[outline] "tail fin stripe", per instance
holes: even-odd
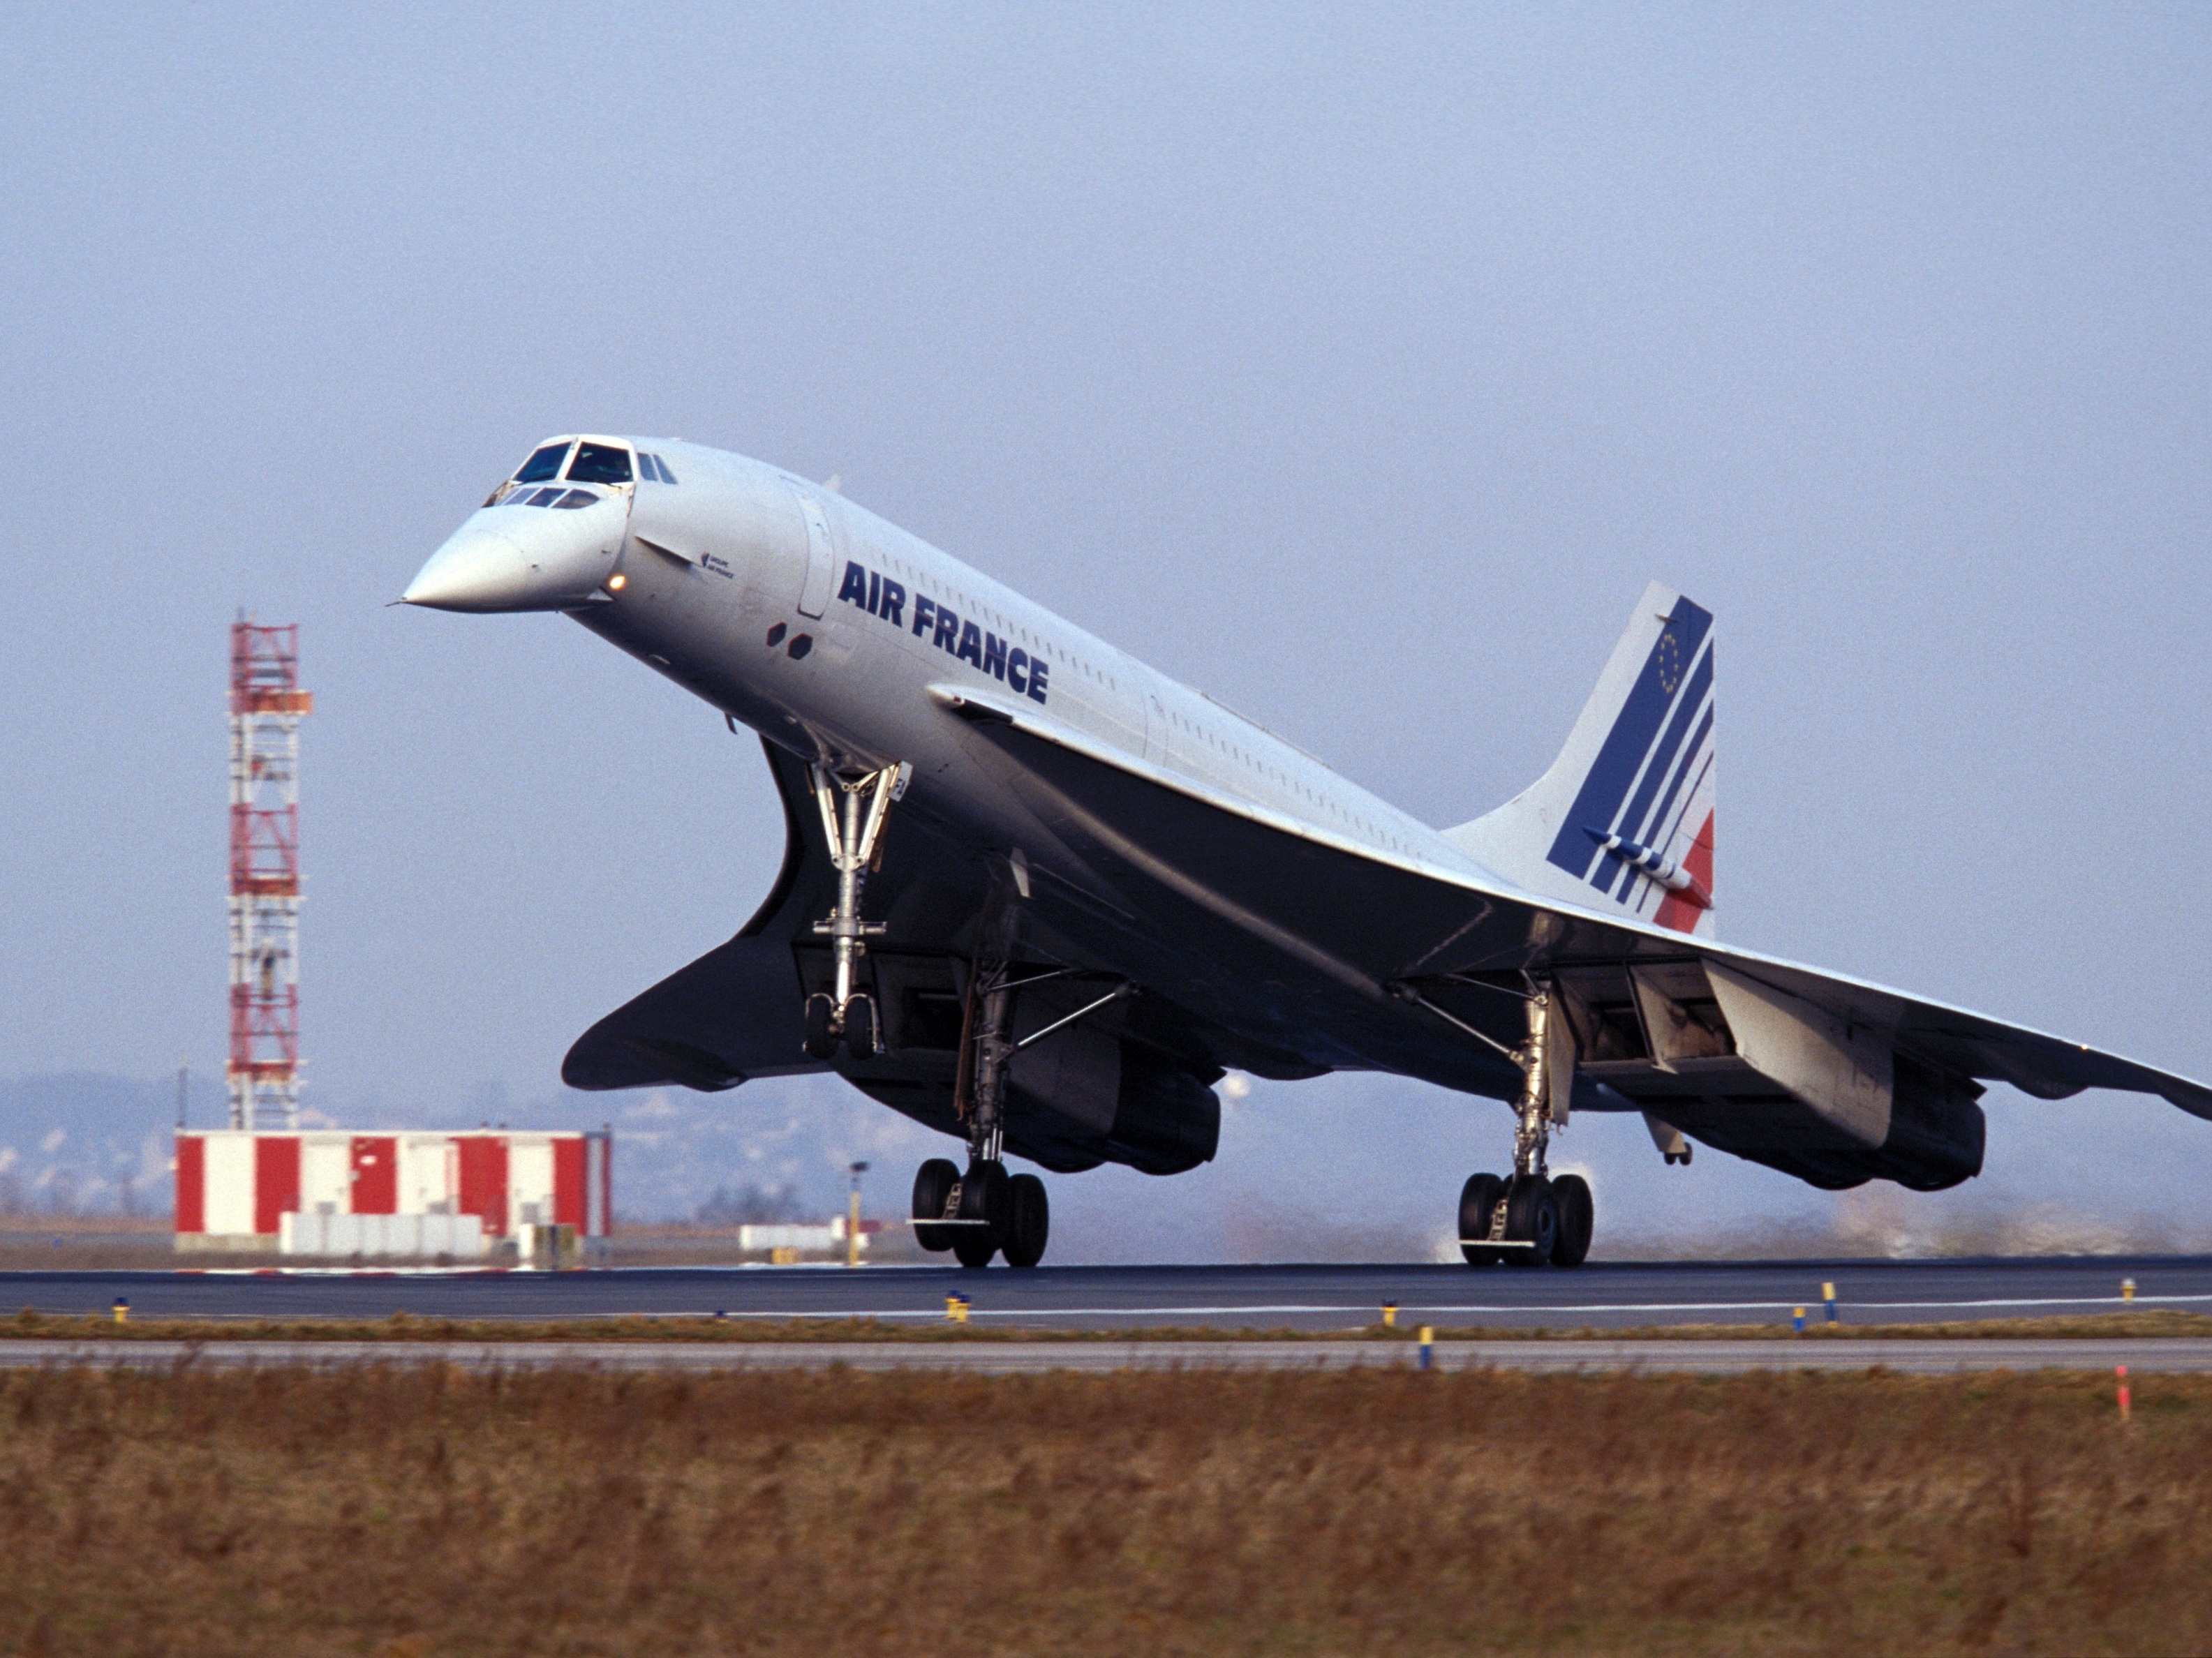
[[[1688,799],[1680,793],[1705,750],[1714,721],[1714,702],[1709,693],[1713,653],[1708,649],[1703,665],[1704,685],[1692,685],[1691,695],[1700,696],[1702,717],[1686,742],[1681,744],[1665,788],[1646,811],[1644,800],[1628,814],[1620,832],[1644,844],[1660,847],[1671,847],[1674,827],[1667,819],[1674,816],[1678,799],[1686,811]],[[1685,701],[1686,712],[1696,706]]]
[[[1711,749],[1704,747],[1704,732],[1691,747],[1693,757],[1703,748],[1702,762],[1696,766],[1695,774],[1680,797],[1679,809],[1673,811],[1673,821],[1661,829],[1655,827],[1656,844],[1671,847],[1682,829],[1684,817],[1697,801],[1706,775],[1711,772],[1716,756]],[[1662,904],[1669,894],[1656,886],[1635,907],[1637,914],[1642,914],[1646,902],[1656,900]],[[1704,725],[1710,729],[1710,713]]]
[[[1532,786],[1480,817],[1443,832],[1483,867],[1547,899],[1588,905],[1602,895],[1628,913],[1685,932],[1711,933],[1715,750],[1715,631],[1712,614],[1662,582],[1652,581],[1641,594],[1556,759]]]
[[[1709,643],[1684,683],[1672,717],[1654,749],[1645,771],[1618,825],[1605,826],[1643,843],[1657,845],[1647,830],[1656,796],[1667,781],[1678,782],[1695,753],[1695,738],[1689,736],[1700,712],[1709,708],[1714,671],[1714,653]],[[1626,897],[1624,887],[1619,896]]]
[[[1661,728],[1677,700],[1686,659],[1693,659],[1704,644],[1712,620],[1711,614],[1685,598],[1677,598],[1669,619],[1652,647],[1631,691],[1557,831],[1547,860],[1581,879],[1589,879],[1595,862],[1602,857],[1582,833],[1584,824],[1611,828],[1644,766]]]

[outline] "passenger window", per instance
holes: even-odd
[[[625,483],[633,480],[629,451],[608,445],[583,442],[578,446],[577,453],[567,473],[568,481],[576,483]]]
[[[562,459],[566,457],[571,446],[566,442],[545,446],[534,452],[514,477],[514,482],[520,483],[539,483],[558,476]]]

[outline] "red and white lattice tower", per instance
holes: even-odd
[[[298,911],[301,888],[297,802],[299,721],[312,709],[312,695],[298,687],[298,626],[261,627],[242,615],[231,629],[230,981],[228,1084],[231,1127],[297,1129],[299,1087]]]

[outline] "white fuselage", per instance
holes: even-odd
[[[1193,793],[1233,798],[1293,830],[1404,864],[1484,876],[1467,854],[1436,832],[1263,729],[828,489],[744,457],[677,442],[604,439],[659,458],[677,483],[650,476],[597,489],[598,503],[570,510],[512,504],[533,494],[526,488],[476,513],[433,559],[406,594],[411,603],[469,610],[560,610],[769,738],[832,769],[910,762],[922,798],[991,844],[1022,845],[1021,808],[969,759],[970,734],[945,708],[947,693],[1011,701]]]

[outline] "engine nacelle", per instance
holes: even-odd
[[[1981,1173],[1984,1154],[1986,1117],[1978,1102],[1983,1089],[1970,1080],[1924,1068],[1900,1056],[1896,1060],[1888,1135],[1875,1156],[1881,1166],[1874,1172],[1916,1191],[1945,1190]]]
[[[1141,1049],[1124,1048],[1117,1111],[1108,1144],[1108,1157],[1151,1175],[1182,1173],[1213,1158],[1218,1148],[1220,1121],[1219,1100],[1213,1090],[1194,1076]]]
[[[1058,1172],[1075,1172],[1113,1161],[1154,1175],[1182,1173],[1212,1158],[1218,1145],[1219,1099],[1204,1080],[1149,1050],[1101,1031],[1078,1027],[1054,1035],[1017,1055],[1010,1069],[1006,1139],[1008,1150]]]

